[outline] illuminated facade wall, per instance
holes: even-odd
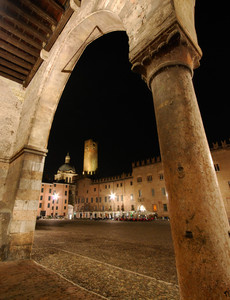
[[[119,176],[107,178],[91,181],[91,178],[83,178],[78,181],[76,188],[76,198],[75,211],[77,217],[87,217],[92,216],[97,212],[97,216],[107,216],[110,214],[117,216],[144,215],[157,214],[162,217],[169,217],[169,211],[167,193],[165,187],[162,164],[159,160],[152,159],[145,162],[133,164],[133,170],[132,174],[123,174]],[[114,194],[114,199],[110,196]]]
[[[165,185],[164,175],[162,162],[158,159],[150,159],[145,161],[133,163],[132,167],[133,169],[132,174],[127,175],[123,174],[119,176],[108,178],[103,178],[92,182],[90,178],[82,178],[77,182],[76,191],[76,200],[74,209],[77,217],[89,217],[90,215],[105,216],[111,213],[118,215],[127,214],[152,214],[156,213],[161,217],[168,217],[170,209],[167,192]],[[222,195],[225,205],[228,217],[230,218],[230,145],[225,145],[223,142],[221,146],[217,145],[211,150],[213,161]],[[111,201],[110,196],[113,192],[115,195],[115,199]]]
[[[91,139],[85,141],[84,150],[84,157],[83,172],[86,173],[90,174],[95,173],[98,168],[98,144]]]
[[[68,209],[69,189],[69,185],[64,183],[42,183],[41,188],[39,200],[39,204],[37,212],[37,216],[43,215],[44,216],[60,216],[67,217],[68,215]]]

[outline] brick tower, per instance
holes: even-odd
[[[86,139],[84,146],[84,159],[83,170],[83,174],[86,173],[91,174],[95,173],[98,167],[98,144],[91,139],[87,140]]]

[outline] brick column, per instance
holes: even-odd
[[[176,263],[181,296],[183,300],[206,299],[226,299],[224,292],[230,287],[230,234],[228,220],[219,188],[208,144],[206,138],[192,82],[193,67],[198,65],[198,58],[193,48],[186,39],[177,32],[171,39],[155,52],[148,49],[147,53],[140,64],[136,63],[133,67],[139,70],[151,89],[153,94],[155,112],[156,116],[161,154],[163,163],[166,186],[169,198],[170,220],[176,258]],[[203,99],[208,105],[209,99]]]
[[[42,151],[29,146],[26,146],[11,159],[6,182],[6,191],[4,197],[4,201],[7,205],[8,212],[10,212],[10,219],[4,227],[4,232],[7,232],[8,236],[4,249],[7,249],[7,255],[5,255],[5,259],[11,260],[18,259],[26,259],[30,258],[33,240],[39,196],[43,171],[45,156],[47,151]]]

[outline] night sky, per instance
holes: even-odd
[[[128,59],[128,39],[125,32],[114,32],[101,37],[87,47],[73,71],[64,91],[56,112],[49,138],[48,151],[44,172],[45,181],[48,175],[52,177],[64,161],[66,153],[70,153],[72,163],[78,174],[82,173],[84,140],[91,138],[98,142],[99,154],[99,176],[109,176],[131,171],[131,162],[159,155],[159,149],[152,95],[144,81],[136,74],[131,71],[131,65]],[[229,66],[228,51],[228,37],[227,30],[230,24],[226,9],[212,5],[204,1],[197,1],[196,8],[196,27],[199,44],[203,52],[200,67],[194,71],[193,81],[205,129],[209,143],[224,140],[229,140],[229,116],[228,93],[229,80],[228,71]]]

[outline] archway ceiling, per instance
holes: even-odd
[[[40,56],[40,51],[43,49],[49,51],[72,14],[73,12],[69,4],[70,0],[5,0],[0,2],[0,75],[21,84],[26,87],[36,73],[43,60]]]

